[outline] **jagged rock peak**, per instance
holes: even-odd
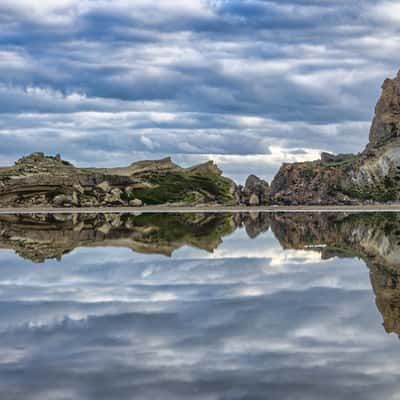
[[[250,189],[250,190],[258,186],[269,186],[269,184],[264,180],[263,180],[255,175],[249,175],[249,176],[246,180],[245,184],[245,188]]]
[[[136,161],[130,164],[130,166],[147,166],[151,165],[158,166],[167,166],[176,167],[176,164],[173,163],[171,157],[167,157],[157,160],[150,160]]]
[[[211,160],[204,163],[197,165],[194,166],[188,169],[192,172],[205,173],[209,173],[218,175],[222,175],[222,170],[214,163],[215,162]]]
[[[400,137],[400,70],[396,77],[396,78],[385,80],[382,86],[382,92],[375,109],[375,114],[371,128],[369,138],[369,143],[366,149],[370,150],[381,146],[399,137]]]
[[[42,152],[34,152],[29,155],[22,157],[15,162],[15,166],[27,166],[25,165],[33,166],[37,166],[44,165],[48,166],[58,164],[56,165],[73,166],[68,161],[62,160],[60,155],[58,153],[54,156],[47,156]]]
[[[322,152],[320,158],[322,163],[328,163],[343,162],[350,159],[354,158],[356,156],[353,154],[335,154],[326,152]]]
[[[174,170],[181,168],[173,162],[171,157],[167,157],[159,160],[146,160],[134,162],[127,168],[120,168],[114,169],[114,171],[118,170],[128,172],[133,174],[138,173],[142,173],[146,171],[153,171],[170,170]]]

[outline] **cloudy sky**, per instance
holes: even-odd
[[[51,154],[59,153],[78,165],[122,165],[137,160],[171,155],[176,162],[186,165],[211,159],[216,160],[228,175],[242,181],[249,172],[270,179],[282,162],[316,158],[321,150],[336,152],[357,152],[365,146],[374,106],[384,77],[395,76],[400,66],[399,51],[400,1],[359,0],[27,0],[0,0],[0,164],[7,164],[26,153],[39,150]]]

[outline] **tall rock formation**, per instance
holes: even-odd
[[[283,164],[271,184],[271,203],[291,205],[313,204],[318,205],[347,204],[358,204],[376,202],[382,203],[400,201],[400,74],[395,78],[386,80],[383,85],[382,94],[376,106],[375,115],[370,132],[370,140],[365,151],[356,155],[347,154],[335,156],[323,152],[321,159],[316,161],[290,164]]]
[[[400,138],[400,71],[395,79],[386,79],[383,84],[381,96],[376,106],[374,119],[371,127],[369,139],[368,149],[374,149],[379,147],[394,139]]]

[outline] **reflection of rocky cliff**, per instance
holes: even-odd
[[[333,256],[350,257],[361,257],[369,266],[373,265],[400,275],[400,215],[396,214],[374,213],[372,214],[298,214],[294,215],[282,214],[277,214],[271,217],[271,227],[273,231],[283,248],[300,249],[321,248],[323,258],[329,258]]]
[[[379,213],[380,214],[355,214],[351,215],[331,214],[299,214],[295,215],[277,214],[271,217],[271,228],[284,249],[309,249],[313,251],[321,251],[323,258],[327,259],[335,256],[342,257],[359,257],[365,261],[370,271],[370,280],[376,296],[376,304],[384,320],[384,326],[387,332],[400,334],[400,215]]]

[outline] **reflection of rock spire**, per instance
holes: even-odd
[[[271,226],[273,231],[283,248],[306,249],[311,248],[315,251],[321,251],[322,258],[327,259],[334,257],[359,257],[365,261],[370,271],[370,279],[376,298],[376,305],[384,320],[384,326],[387,332],[400,334],[400,214],[390,214],[378,213],[376,214],[353,215],[337,214],[299,214],[295,215],[279,214],[271,215]],[[324,245],[320,249],[318,245]]]
[[[376,298],[376,305],[384,319],[384,327],[387,333],[395,333],[400,335],[400,293],[399,276],[393,271],[391,272],[373,265],[369,267],[371,272],[370,275],[371,282]]]
[[[270,213],[250,212],[252,213],[246,213],[236,214],[235,219],[237,226],[244,226],[247,234],[251,239],[255,238],[269,229],[270,225]]]

